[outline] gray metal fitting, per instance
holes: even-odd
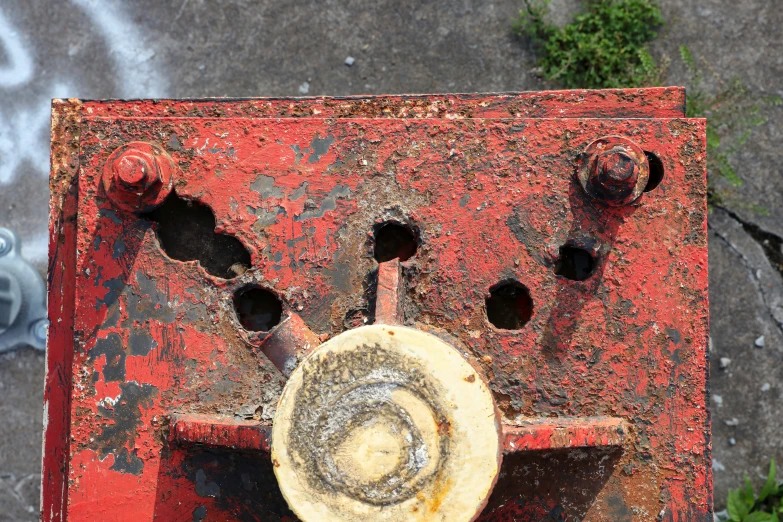
[[[21,244],[17,235],[8,229],[0,228],[0,353],[26,344],[40,350],[45,350],[48,327],[46,304],[46,287],[44,281],[34,267],[21,256]]]

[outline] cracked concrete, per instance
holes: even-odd
[[[730,212],[715,208],[710,217],[709,234],[712,350],[710,355],[713,417],[713,450],[716,490],[716,505],[724,505],[726,487],[739,487],[745,472],[759,484],[766,473],[769,459],[783,455],[783,439],[780,435],[780,420],[783,416],[783,405],[780,400],[783,395],[783,278],[764,252],[764,247],[745,230],[743,223]],[[732,359],[725,369],[721,369],[721,357]],[[764,335],[763,347],[757,347],[756,339]]]
[[[288,2],[229,0],[217,4],[203,0],[120,2],[116,0],[20,1],[5,1],[0,8],[0,223],[16,229],[25,238],[27,254],[45,271],[48,143],[48,98],[55,96],[105,97],[280,96],[335,94],[534,90],[551,87],[535,76],[532,49],[510,35],[510,22],[521,6],[521,0],[470,0],[418,2],[411,0],[295,0]],[[780,329],[783,283],[774,252],[783,236],[783,147],[783,107],[776,107],[736,160],[745,184],[733,192],[729,210],[715,209],[710,216],[710,269],[712,332],[712,374],[716,505],[724,507],[727,488],[739,485],[746,471],[758,484],[771,456],[783,460],[779,422],[783,417],[783,334]],[[654,55],[672,57],[667,84],[682,84],[687,76],[677,57],[679,45],[688,45],[696,57],[703,57],[718,78],[740,77],[755,92],[783,94],[783,10],[772,0],[659,0],[667,24],[653,48]],[[37,479],[39,475],[43,357],[29,350],[0,356],[0,494],[0,520],[36,520]],[[565,23],[580,5],[579,0],[554,0],[552,10],[557,23]],[[754,213],[751,202],[768,210],[766,215]],[[357,59],[351,68],[343,65],[347,55]],[[764,348],[756,348],[753,342],[764,334]],[[719,368],[721,358],[732,359],[724,371]]]
[[[757,227],[739,218],[736,213],[722,208],[715,208],[709,221],[709,230],[712,237],[720,239],[736,256],[749,275],[749,279],[759,296],[760,302],[772,321],[783,332],[783,295],[780,291],[781,277],[783,276],[778,265],[778,261],[770,251],[777,247],[770,242],[776,238],[779,245],[780,238],[762,231]],[[766,235],[771,237],[762,238]]]

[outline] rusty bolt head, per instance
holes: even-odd
[[[176,168],[174,162],[160,146],[142,142],[132,142],[118,148],[108,158],[102,174],[102,184],[107,195],[116,206],[131,211],[148,211],[160,205],[170,193],[172,186],[172,174]]]
[[[158,174],[155,168],[154,159],[144,154],[139,154],[133,151],[129,151],[117,158],[113,165],[114,176],[121,185],[130,189],[144,190],[159,180]]]
[[[577,173],[580,182],[585,191],[593,198],[610,205],[627,205],[636,200],[643,192],[649,178],[649,166],[646,156],[640,147],[627,139],[617,136],[611,136],[596,140],[590,144],[580,158]]]

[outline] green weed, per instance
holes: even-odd
[[[549,22],[547,16],[550,0],[524,0],[525,6],[512,28],[518,36],[529,36],[539,50],[538,64],[546,78],[559,83],[568,88],[616,88],[649,85],[658,81],[660,70],[645,45],[657,36],[657,29],[664,23],[660,10],[657,5],[647,0],[585,0],[585,13],[577,15],[570,24],[560,28]]]
[[[727,503],[728,520],[735,522],[779,522],[779,518],[783,512],[783,487],[777,483],[775,462],[773,458],[770,464],[767,480],[760,493],[756,495],[750,481],[746,475],[744,487],[729,492]]]

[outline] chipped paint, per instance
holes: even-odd
[[[378,266],[373,257],[373,235],[379,222],[394,221],[416,229],[420,248],[400,266],[405,302],[379,312],[444,338],[459,349],[485,379],[503,416],[508,451],[493,495],[479,520],[711,521],[712,488],[706,358],[707,317],[706,194],[704,120],[683,119],[684,91],[673,87],[650,90],[345,98],[103,102],[54,101],[49,299],[51,327],[47,359],[43,494],[43,520],[295,520],[280,495],[262,437],[286,378],[265,354],[276,332],[245,332],[231,304],[234,293],[252,284],[268,288],[281,298],[285,317],[300,317],[310,345],[373,317]],[[173,161],[173,190],[177,196],[210,207],[217,233],[234,237],[248,250],[252,266],[223,278],[207,273],[198,260],[178,261],[166,255],[152,223],[114,204],[101,185],[104,168],[112,153],[131,142],[155,143]],[[609,207],[588,198],[576,178],[577,161],[589,144],[603,136],[624,136],[661,159],[666,173],[659,187],[626,206]],[[494,284],[512,279],[526,286],[534,303],[531,320],[520,330],[499,330],[486,319],[485,300]],[[567,244],[588,249],[596,262],[590,278],[575,282],[554,273],[560,247]],[[185,418],[208,419],[188,435],[173,439],[172,427]]]

